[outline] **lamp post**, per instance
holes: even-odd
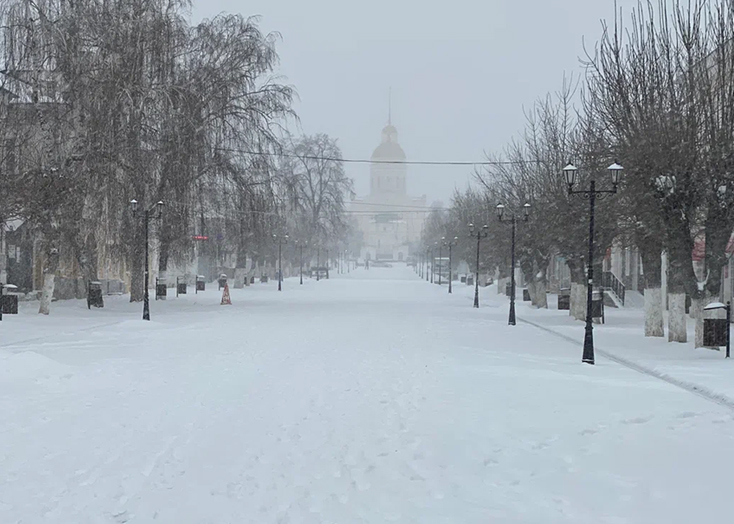
[[[593,288],[593,267],[594,235],[595,203],[597,198],[603,198],[607,195],[617,193],[623,167],[615,162],[607,168],[612,182],[612,189],[604,190],[597,190],[594,178],[589,181],[589,190],[574,190],[578,170],[571,162],[563,169],[569,195],[579,195],[589,199],[589,239],[587,269],[587,307],[585,332],[582,361],[589,364],[595,364],[594,354],[592,308]]]
[[[445,240],[445,236],[443,239],[444,246],[448,247],[449,253],[449,274],[448,289],[448,293],[451,294],[452,292],[452,279],[453,281],[452,274],[452,250],[453,246],[457,245],[458,241],[458,237],[455,236],[452,240],[448,241]]]
[[[145,237],[145,255],[144,278],[144,293],[143,316],[143,320],[150,321],[149,298],[149,222],[150,218],[161,219],[164,203],[160,200],[150,208],[144,211],[143,218]],[[137,218],[138,205],[138,201],[134,199],[130,201],[132,216]],[[155,217],[153,215],[155,211]]]
[[[273,238],[278,244],[278,291],[282,291],[282,282],[283,278],[282,263],[282,246],[284,243],[287,244],[289,237],[287,233],[282,236],[278,236],[277,234],[273,234]]]
[[[516,225],[517,219],[515,214],[507,218],[504,216],[505,212],[505,206],[499,203],[496,208],[497,217],[501,223],[510,223],[512,232],[511,237],[511,281],[510,304],[509,319],[508,324],[513,326],[516,325],[515,300],[516,291],[515,270],[516,263],[515,254]],[[531,205],[527,202],[523,207],[523,220],[527,221],[529,217]]]
[[[329,253],[329,249],[326,249],[326,279],[329,279],[329,268],[330,264]]]
[[[488,226],[484,225],[481,229],[475,230],[474,224],[469,224],[469,237],[477,239],[476,261],[475,284],[474,308],[479,308],[479,293],[478,289],[479,267],[480,243],[482,238],[486,238],[488,235]]]

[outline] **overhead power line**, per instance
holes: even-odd
[[[520,165],[540,163],[539,161],[439,161],[382,160],[362,159],[332,157],[311,155],[299,155],[291,153],[279,153],[267,151],[254,151],[232,148],[215,148],[215,150],[258,156],[262,156],[305,159],[310,160],[330,161],[359,164],[377,164],[420,165],[427,166],[431,165],[440,166],[489,166],[512,165]]]

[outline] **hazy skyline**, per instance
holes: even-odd
[[[237,2],[233,0],[193,0],[193,22],[227,12],[259,17],[263,32],[277,31],[283,36],[277,47],[281,62],[278,73],[296,88],[300,98],[295,105],[303,133],[323,132],[337,138],[345,158],[369,159],[388,117],[388,90],[392,88],[392,121],[399,131],[399,138],[409,160],[483,161],[486,152],[497,152],[524,128],[524,110],[538,98],[561,87],[564,74],[580,75],[584,41],[591,50],[601,33],[601,20],[613,18],[614,0],[455,1],[449,4],[435,2],[376,0],[359,4],[330,0],[298,1],[294,0]],[[472,167],[450,166],[431,167],[409,166],[408,191],[416,197],[426,193],[429,203],[441,199],[446,205],[455,187],[463,190],[471,180]],[[369,189],[369,165],[346,164],[347,174],[354,179],[357,193],[363,196]]]

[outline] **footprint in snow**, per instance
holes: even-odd
[[[653,416],[648,416],[646,417],[639,417],[628,419],[623,420],[622,423],[627,425],[634,424],[643,424],[648,422],[653,419]]]

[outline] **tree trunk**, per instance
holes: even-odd
[[[571,274],[570,310],[568,314],[577,320],[585,321],[586,315],[586,304],[587,300],[585,271],[583,262],[577,259],[568,259],[567,261]]]
[[[535,296],[534,305],[538,308],[548,309],[547,294],[548,285],[547,278],[547,269],[550,263],[550,257],[543,256],[539,253],[535,256],[534,265]]]
[[[522,257],[520,260],[520,267],[522,272],[525,279],[527,289],[531,300],[531,304],[534,305],[536,304],[536,296],[535,275],[533,269],[533,261],[528,257]]]
[[[668,287],[669,303],[668,326],[668,341],[673,342],[687,342],[687,316],[685,310],[686,297],[687,291],[693,300],[698,298],[697,282],[693,271],[692,252],[693,247],[690,236],[681,231],[673,231],[669,233],[672,237],[669,242],[669,256]]]
[[[243,288],[245,286],[249,285],[249,278],[247,272],[247,251],[242,239],[237,247],[237,253],[234,276],[234,288],[239,289]]]
[[[537,287],[536,282],[532,281],[528,281],[527,284],[527,288],[531,301],[531,305],[536,306],[537,302]]]
[[[696,348],[703,347],[703,309],[706,303],[708,303],[710,297],[704,297],[700,298],[696,298],[691,300],[690,314],[693,319],[695,319],[694,342],[694,347]]]
[[[546,309],[548,308],[547,293],[547,281],[545,271],[541,270],[536,281],[535,288],[536,298],[536,302],[535,304],[537,308]]]
[[[683,343],[687,342],[687,323],[685,311],[685,305],[686,297],[685,293],[670,293],[668,297],[669,305],[668,338],[669,342],[679,342]]]
[[[58,253],[54,251],[49,253],[45,262],[44,269],[44,280],[39,309],[39,314],[49,315],[51,302],[53,297],[55,285],[55,278],[59,263],[59,258]]]
[[[572,315],[576,320],[585,321],[586,317],[587,303],[587,284],[572,283]],[[575,301],[573,298],[575,295]]]
[[[687,316],[685,310],[686,297],[684,277],[680,257],[675,257],[671,252],[668,282],[669,309],[668,316],[668,338],[669,342],[687,342]]]
[[[643,264],[645,283],[644,293],[645,305],[645,337],[664,337],[664,322],[661,283],[661,273],[662,269],[661,256],[661,250],[659,246],[650,246],[645,242],[641,242],[639,249]]]

